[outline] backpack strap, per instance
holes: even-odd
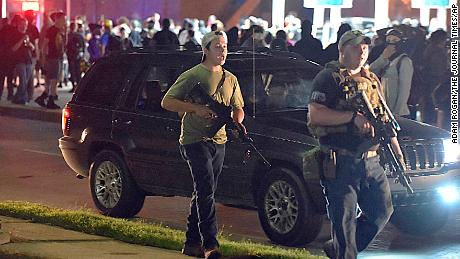
[[[400,69],[402,61],[404,58],[409,57],[407,54],[403,53],[403,55],[402,53],[396,65],[397,69],[398,77],[400,73]]]

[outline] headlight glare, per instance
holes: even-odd
[[[449,203],[453,203],[459,200],[460,198],[459,190],[457,187],[453,186],[444,186],[442,187],[437,188],[438,195],[440,195],[444,202]]]
[[[449,139],[445,139],[444,141],[443,139],[444,160],[445,163],[455,163],[460,161],[460,147],[458,144],[454,143]]]

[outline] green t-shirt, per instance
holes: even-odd
[[[204,89],[211,95],[215,93],[218,85],[222,77],[222,71],[217,72],[213,72],[207,69],[203,64],[199,64],[181,74],[168,91],[165,96],[172,97],[181,100],[186,100],[189,93],[194,86],[199,82]],[[181,145],[185,145],[209,139],[207,135],[208,130],[212,125],[212,119],[203,118],[193,113],[185,113],[182,118],[181,133],[179,140]],[[231,106],[233,110],[241,108],[244,106],[243,98],[240,89],[237,79],[231,72],[225,70],[225,80],[222,86],[215,96],[216,101],[227,106]],[[211,138],[216,144],[224,144],[227,140],[225,125]]]

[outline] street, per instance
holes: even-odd
[[[85,208],[96,211],[91,199],[87,179],[80,180],[76,178],[61,156],[57,141],[61,134],[60,124],[28,120],[24,120],[7,117],[0,117],[1,124],[0,133],[0,162],[2,166],[0,170],[0,200],[18,200],[34,202],[67,209]],[[361,253],[359,258],[460,258],[460,210],[457,209],[450,219],[448,224],[436,234],[426,237],[415,237],[400,233],[396,228],[389,224],[365,252]],[[239,209],[218,204],[217,209],[220,228],[225,234],[237,239],[245,238],[265,243],[269,242],[260,227],[256,211]],[[186,217],[188,213],[188,199],[177,197],[165,198],[151,197],[146,199],[144,207],[138,216],[148,222],[158,222],[184,230]],[[326,223],[319,238],[314,242],[305,247],[313,253],[322,254],[321,245],[328,237],[329,227]]]

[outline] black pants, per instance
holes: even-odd
[[[217,238],[217,227],[215,205],[214,195],[216,190],[218,177],[222,169],[225,155],[225,144],[216,144],[211,141],[201,141],[196,143],[180,146],[181,153],[189,166],[193,180],[193,190],[190,206],[190,212],[187,220],[186,243],[190,245],[202,244],[204,248],[212,248],[219,245]]]
[[[4,89],[4,85],[5,77],[7,80],[8,97],[12,97],[14,92],[14,81],[15,79],[14,74],[15,64],[10,64],[4,65],[2,64],[0,68],[0,99],[2,95]]]
[[[337,158],[337,178],[322,180],[321,183],[323,186],[327,201],[327,210],[332,226],[332,234],[334,246],[336,253],[336,258],[345,259],[350,259],[357,258],[358,251],[363,251],[384,227],[390,218],[393,211],[390,188],[389,183],[384,171],[379,162],[379,156],[356,161],[353,157],[339,155]],[[358,204],[364,216],[357,218],[357,204]]]
[[[70,81],[72,82],[73,86],[77,85],[80,83],[81,79],[80,63],[81,59],[68,59],[70,76]]]

